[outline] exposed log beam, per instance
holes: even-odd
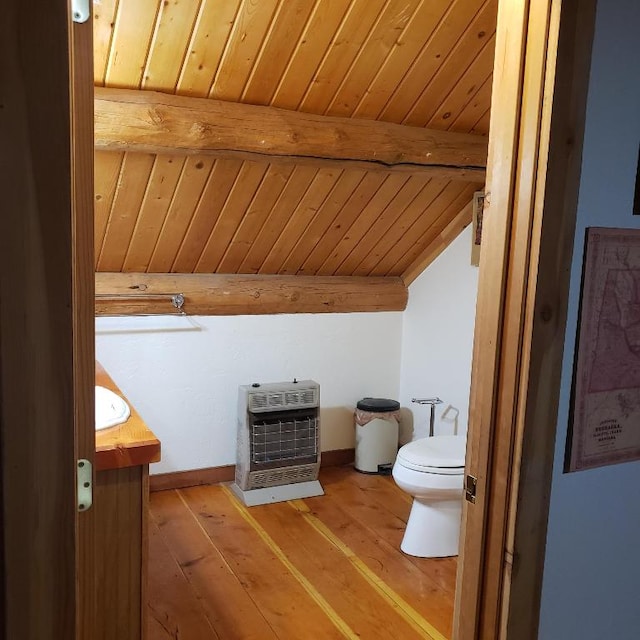
[[[115,273],[98,272],[96,276],[96,291],[95,314],[101,315],[170,314],[178,312],[171,302],[172,295],[180,294],[184,296],[183,311],[190,315],[246,315],[296,313],[337,313],[405,310],[409,291],[399,277],[340,277],[257,275],[177,274]]]
[[[323,116],[269,107],[165,94],[156,92],[95,87],[95,149],[157,153],[202,154],[277,162],[348,165],[373,170],[427,171],[434,176],[479,181],[484,179],[487,154],[487,139],[481,136],[420,128],[364,119]]]

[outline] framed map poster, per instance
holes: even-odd
[[[565,470],[573,471],[640,459],[640,229],[588,228],[587,234],[578,340],[573,384],[572,417],[569,432]]]

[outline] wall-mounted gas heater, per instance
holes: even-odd
[[[296,381],[289,382],[243,385],[239,389],[237,447],[235,482],[231,487],[234,492],[248,506],[321,495],[324,493],[317,478],[320,465],[320,451],[319,384],[311,380]]]

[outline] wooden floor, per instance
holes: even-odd
[[[222,639],[253,640],[412,639],[422,638],[442,640],[451,636],[456,559],[416,559],[400,553],[399,546],[411,505],[410,498],[397,488],[390,477],[359,474],[350,467],[322,468],[320,479],[326,496],[248,508],[244,507],[223,484],[151,493],[149,535],[148,640],[199,640]]]

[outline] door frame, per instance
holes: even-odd
[[[0,464],[2,495],[2,608],[1,638],[78,640],[92,636],[92,604],[96,599],[90,571],[83,576],[76,572],[93,558],[90,511],[78,516],[76,508],[76,459],[93,460],[95,449],[93,405],[94,373],[93,262],[93,177],[92,62],[86,55],[87,41],[91,43],[92,22],[72,26],[68,0],[36,0],[30,3],[10,0],[4,4],[0,32],[0,187],[2,199],[0,222]]]
[[[93,457],[93,260],[91,171],[92,141],[90,56],[76,53],[91,40],[91,22],[71,27],[67,0],[8,1],[0,27],[2,112],[0,116],[3,210],[0,220],[0,409],[3,579],[5,616],[0,638],[89,638],[96,591],[89,581],[91,572],[78,576],[76,568],[90,569],[93,556],[90,510],[78,518],[75,508],[75,459]],[[596,0],[500,0],[499,7],[486,207],[474,352],[468,470],[478,477],[476,504],[465,503],[455,634],[455,639],[536,638],[568,287],[568,267],[573,242],[589,64]]]
[[[529,640],[537,639],[559,393],[569,289],[569,277],[574,237],[596,0],[508,0],[499,2],[486,191],[473,357],[466,473],[477,478],[475,503],[465,501],[454,623],[454,640],[498,639]]]

